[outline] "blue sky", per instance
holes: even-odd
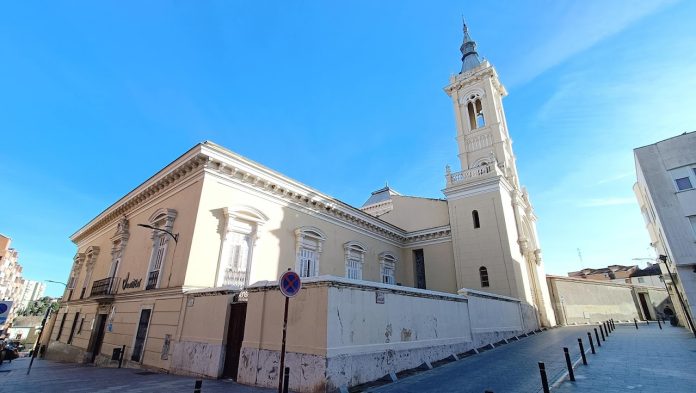
[[[684,1],[583,1],[473,2],[452,1],[250,2],[208,1],[7,2],[0,14],[0,179],[0,233],[11,236],[28,279],[66,281],[76,248],[67,237],[108,206],[199,141],[211,140],[357,207],[386,182],[403,194],[442,198],[445,164],[456,166],[455,126],[451,103],[442,89],[460,68],[461,14],[465,15],[480,53],[494,64],[509,93],[504,103],[522,182],[528,188],[539,219],[538,228],[548,273],[561,274],[584,267],[631,263],[630,258],[650,256],[649,242],[631,187],[635,180],[632,149],[696,128],[696,31],[693,27],[696,3]],[[48,294],[57,295],[63,286],[51,284]]]

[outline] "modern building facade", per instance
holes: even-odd
[[[25,309],[29,304],[31,302],[37,300],[43,296],[45,289],[45,284],[41,282],[32,280],[25,280],[22,288],[21,295],[18,299],[18,303],[17,306],[19,310]]]
[[[358,292],[377,291],[369,298],[379,303],[380,291],[390,291],[406,298],[442,298],[458,310],[468,293],[515,304],[510,316],[521,320],[516,332],[555,324],[535,226],[536,218],[526,191],[520,185],[502,104],[506,92],[489,62],[480,60],[465,25],[461,72],[452,78],[445,90],[454,104],[461,171],[453,172],[447,166],[444,199],[405,196],[388,187],[373,192],[361,208],[355,208],[211,142],[199,143],[101,213],[70,237],[77,247],[62,306],[57,316],[47,356],[67,360],[108,364],[114,350],[124,347],[127,366],[165,369],[177,373],[237,378],[244,349],[257,345],[255,361],[259,361],[262,338],[255,341],[267,312],[265,290],[283,272],[290,268],[315,285],[311,314],[318,326],[332,324],[331,306],[316,299],[342,299],[354,290],[336,293],[331,288],[349,286]],[[405,328],[398,343],[386,333],[385,350],[396,345],[407,349],[413,346],[410,330]],[[440,347],[447,343],[437,337],[436,325],[420,324]],[[296,353],[317,355],[321,350],[309,344],[296,348]],[[263,356],[275,356],[278,348],[272,343]],[[247,308],[248,287],[254,301]],[[351,335],[346,340],[357,345],[358,338]],[[312,342],[313,334],[309,333],[300,338]],[[333,351],[323,347],[325,360]],[[261,384],[255,376],[245,383]],[[385,341],[384,333],[374,337]],[[409,313],[407,309],[391,311]]]
[[[696,309],[696,132],[689,132],[646,146],[634,149],[637,181],[633,187],[653,246],[657,255],[665,255],[664,262],[660,264],[679,318],[682,324],[693,329],[688,322],[693,320]]]
[[[10,300],[15,302],[4,325],[0,325],[0,332],[3,332],[9,326],[16,315],[19,309],[16,304],[20,299],[23,293],[24,285],[24,280],[22,277],[22,267],[19,263],[19,254],[17,250],[11,247],[11,238],[0,234],[0,300]]]

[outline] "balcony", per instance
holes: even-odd
[[[90,297],[105,297],[113,296],[117,292],[120,279],[116,277],[111,277],[99,280],[98,280],[93,283],[90,295]]]
[[[488,165],[484,165],[459,172],[453,173],[449,171],[449,166],[446,175],[446,183],[448,187],[454,185],[466,182],[466,181],[479,178],[483,178],[497,175],[498,176],[503,176],[502,171],[498,167],[497,162],[494,162]]]
[[[153,271],[148,274],[148,279],[147,284],[145,289],[147,290],[154,289],[157,287],[158,282],[159,270],[155,270],[157,271]]]

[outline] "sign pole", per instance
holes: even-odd
[[[284,316],[283,325],[282,342],[280,358],[279,380],[278,393],[282,393],[284,372],[285,368],[285,359],[286,343],[287,321],[288,313],[289,297],[285,297]]]
[[[41,331],[40,331],[33,349],[31,358],[30,363],[27,370],[27,376],[30,373],[34,360],[36,357],[41,345],[41,339],[44,332],[45,326],[46,323],[51,311],[51,304],[50,302],[43,318],[41,326]]]

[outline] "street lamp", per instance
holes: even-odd
[[[164,229],[158,228],[151,225],[145,224],[137,224],[137,226],[138,226],[146,228],[157,231],[163,232],[167,234],[172,237],[175,242],[175,244],[178,244],[178,238],[179,234],[174,234],[171,232]]]
[[[67,284],[62,282],[51,280],[44,280],[45,282],[61,284],[65,286],[67,289]]]

